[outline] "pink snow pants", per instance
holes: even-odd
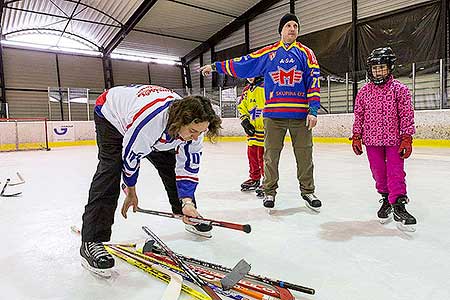
[[[399,146],[366,146],[366,149],[372,175],[376,183],[376,188],[379,193],[389,193],[388,199],[391,204],[395,202],[398,197],[402,195],[406,195],[406,185],[405,178],[406,174],[404,170],[404,159],[401,158],[398,152]]]

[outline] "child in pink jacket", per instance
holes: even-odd
[[[407,212],[405,206],[409,201],[407,196],[404,166],[404,160],[410,156],[412,151],[412,136],[415,132],[414,119],[414,110],[412,105],[411,96],[407,86],[393,78],[392,72],[395,66],[396,56],[390,47],[373,49],[367,60],[367,70],[370,81],[361,88],[357,95],[354,108],[354,118],[352,144],[353,150],[357,156],[363,153],[362,144],[365,145],[372,175],[376,183],[376,189],[382,195],[381,206],[378,212],[378,217],[383,224],[391,218],[392,211],[395,220],[405,227],[414,230],[413,226],[417,221],[411,214]]]

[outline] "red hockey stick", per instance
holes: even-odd
[[[216,220],[203,218],[189,217],[188,220],[194,223],[200,224],[201,223],[209,225],[215,226],[242,231],[246,233],[251,233],[251,226],[248,224],[239,224]],[[136,211],[142,213],[155,215],[169,218],[182,219],[184,215],[181,215],[165,212],[150,210],[143,209],[138,207]]]
[[[242,231],[246,233],[251,233],[251,226],[248,224],[239,224],[228,222],[202,218],[188,217],[189,221],[195,223],[199,224],[201,223],[213,226],[215,226]],[[152,210],[148,210],[144,209],[138,207],[136,211],[142,213],[150,214],[164,217],[178,219],[182,219],[183,215],[174,214],[172,213]],[[124,184],[122,184],[122,189],[125,194],[127,194],[127,186]]]

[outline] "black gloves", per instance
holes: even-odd
[[[242,120],[241,125],[244,129],[244,130],[248,136],[254,136],[256,131],[255,132],[255,127],[251,124],[248,118]]]

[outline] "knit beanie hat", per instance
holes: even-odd
[[[290,21],[295,21],[299,26],[299,22],[297,16],[291,13],[288,13],[284,15],[280,20],[278,31],[280,35],[282,30],[284,26],[284,25]]]

